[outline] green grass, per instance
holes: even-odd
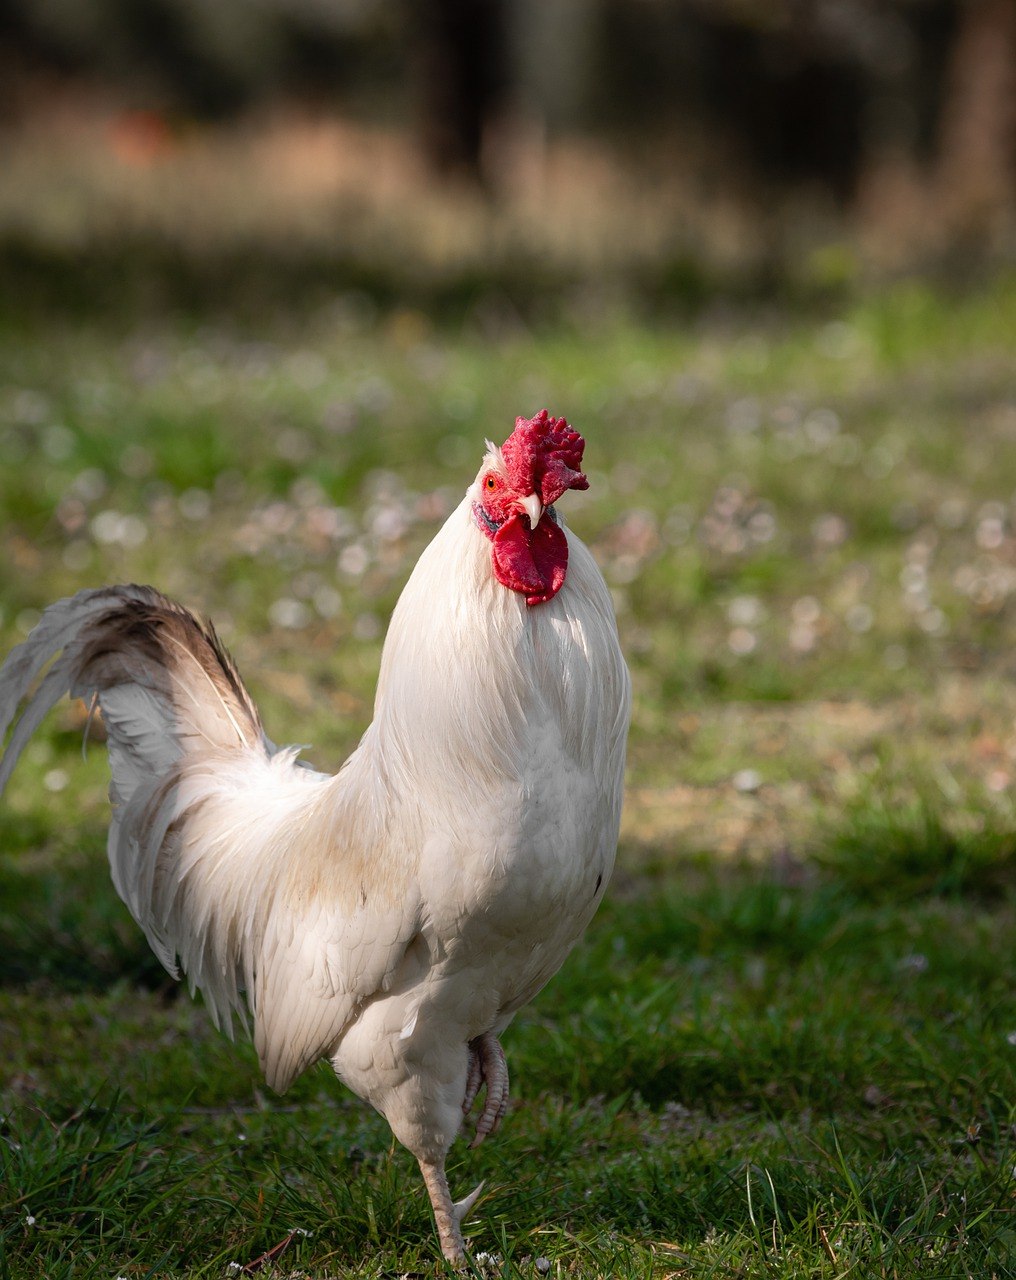
[[[497,1142],[452,1161],[455,1186],[486,1177],[489,1190],[470,1233],[476,1249],[504,1257],[508,1274],[535,1274],[523,1259],[547,1255],[564,1274],[819,1275],[1000,1275],[1011,1228],[1014,1150],[1012,1081],[1013,969],[1003,937],[1012,915],[936,896],[904,906],[869,901],[832,882],[789,886],[767,872],[687,862],[614,898],[569,966],[509,1036],[517,1102]],[[225,1045],[197,1006],[121,982],[81,993],[46,981],[5,987],[2,1023],[12,1042],[3,1156],[8,1199],[0,1257],[12,1276],[221,1274],[227,1261],[255,1258],[297,1226],[304,1230],[292,1259],[321,1276],[427,1270],[435,1263],[426,1203],[411,1157],[393,1149],[384,1123],[338,1092],[324,1067],[310,1072],[284,1103],[261,1095],[251,1051]],[[93,962],[90,930],[79,939],[83,967]]]
[[[502,1132],[475,1153],[456,1146],[450,1174],[457,1194],[488,1180],[468,1233],[484,1274],[577,1277],[971,1278],[1012,1276],[1016,1099],[1016,692],[1011,640],[1016,599],[1016,280],[1005,276],[961,297],[907,282],[822,317],[748,312],[654,328],[616,313],[583,322],[439,325],[418,311],[379,311],[359,295],[241,323],[228,311],[123,322],[5,316],[0,350],[0,647],[6,652],[53,598],[102,581],[147,580],[215,617],[278,741],[311,742],[310,758],[335,768],[368,723],[383,627],[411,564],[477,465],[483,441],[545,403],[584,430],[592,489],[567,503],[571,526],[593,546],[613,589],[636,690],[627,812],[616,884],[581,949],[505,1037],[515,1098]],[[109,885],[104,866],[105,766],[101,746],[80,757],[81,712],[67,705],[51,718],[25,756],[0,811],[0,1280],[227,1276],[294,1234],[276,1275],[413,1275],[440,1270],[423,1187],[409,1154],[320,1066],[281,1100],[262,1090],[250,1046],[228,1044],[157,966]]]

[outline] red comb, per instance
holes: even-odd
[[[571,429],[564,418],[552,418],[544,408],[531,419],[517,417],[514,430],[501,449],[513,487],[524,493],[538,493],[544,506],[549,506],[568,489],[588,489],[588,480],[580,470],[585,442],[579,433]]]

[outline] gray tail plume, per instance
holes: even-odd
[[[24,748],[49,710],[66,694],[100,705],[106,723],[114,781],[114,802],[126,803],[136,782],[168,768],[192,746],[220,752],[249,749],[270,751],[256,707],[211,626],[149,587],[132,585],[82,591],[49,607],[26,641],[13,650],[0,669],[0,743],[4,739],[23,701],[28,701],[0,761],[0,793],[4,788]]]

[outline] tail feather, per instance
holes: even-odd
[[[80,631],[76,686],[71,689],[72,695],[86,697],[93,690],[102,694],[118,688],[143,689],[154,695],[158,701],[173,707],[179,738],[223,750],[264,748],[265,740],[258,710],[210,624],[202,623],[190,612],[148,587],[111,588],[122,596],[112,609]],[[108,696],[102,698],[104,716],[116,714],[115,701]],[[134,706],[128,707],[128,719],[135,719]]]
[[[225,749],[240,747],[273,749],[265,737],[257,709],[212,627],[151,588],[131,585],[82,591],[47,608],[31,636],[11,653],[0,670],[0,742],[5,736],[20,705],[47,664],[56,659],[17,724],[0,764],[0,788],[2,792],[28,740],[51,708],[67,693],[91,701],[99,694],[105,718],[117,720],[118,689],[129,688],[153,695],[146,709],[135,691],[121,725],[121,737],[115,745],[143,760],[160,739],[165,750],[163,705],[171,705],[183,739],[192,738]],[[150,731],[147,741],[139,739],[146,724]]]
[[[86,625],[104,612],[117,605],[117,593],[131,588],[83,591],[48,608],[28,639],[12,651],[0,669],[0,743],[17,715],[18,708],[47,664],[61,654],[36,692],[16,727],[0,763],[0,793],[2,793],[24,747],[49,710],[67,693],[74,682],[73,653],[67,650]]]
[[[201,986],[216,1022],[230,1032],[234,1012],[245,1017],[242,989],[254,990],[257,904],[273,891],[272,862],[266,852],[281,842],[271,828],[300,810],[320,776],[294,765],[295,752],[278,752],[264,734],[258,710],[211,626],[151,588],[133,585],[83,591],[48,608],[34,631],[0,666],[0,743],[24,700],[28,700],[0,762],[1,792],[30,737],[50,709],[67,693],[99,706],[107,732],[113,812],[107,848],[114,885],[167,970],[179,977],[178,958],[193,986]],[[203,825],[202,810],[211,804],[219,817]],[[261,807],[270,790],[277,807],[269,815]],[[252,874],[258,856],[268,861],[262,876]],[[243,844],[235,831],[238,814],[244,815]],[[233,836],[222,814],[233,814]]]
[[[55,663],[37,690],[31,702],[16,724],[9,743],[0,762],[0,795],[4,790],[11,774],[26,745],[49,711],[69,691],[71,659],[65,656]],[[14,683],[22,676],[20,671],[12,672],[9,681],[6,668],[0,668],[0,743],[21,698],[9,696],[22,685]],[[6,706],[9,701],[13,701],[13,707]]]

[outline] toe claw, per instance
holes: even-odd
[[[495,1036],[487,1034],[472,1042],[470,1047],[474,1056],[471,1060],[471,1070],[474,1062],[478,1064],[486,1089],[485,1105],[477,1121],[475,1137],[469,1146],[474,1148],[480,1145],[489,1134],[496,1131],[507,1110],[509,1094],[509,1079],[504,1052]]]
[[[468,1045],[470,1054],[466,1085],[462,1106],[463,1116],[469,1115],[483,1081],[483,1070],[480,1054],[475,1041]]]

